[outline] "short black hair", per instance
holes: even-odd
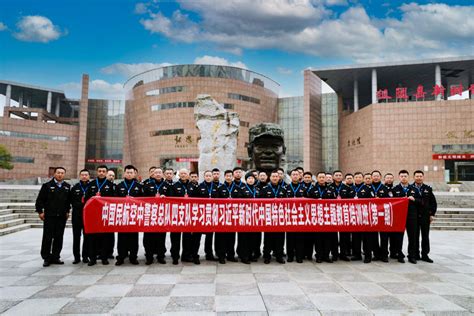
[[[279,174],[279,172],[281,168],[276,169],[272,170],[270,174],[276,174],[274,173]]]
[[[124,168],[124,170],[136,170],[136,168],[132,165],[126,165]]]
[[[385,177],[390,175],[393,176],[393,174],[391,173],[387,173],[384,175],[384,179]]]
[[[102,169],[106,169],[108,172],[108,167],[105,165],[101,165],[97,166],[96,170]]]
[[[238,167],[234,167],[232,171],[243,170],[241,167],[237,166]]]
[[[81,170],[80,170],[79,174],[83,173],[81,172],[86,172],[90,174],[89,170],[85,168]]]
[[[318,176],[321,174],[327,175],[326,174],[326,172],[320,171],[315,175]]]
[[[156,169],[158,168],[155,166],[151,166],[148,171],[150,172],[151,170]]]
[[[355,177],[354,176],[352,173],[348,173],[345,175],[345,179],[346,178],[349,176]]]
[[[373,174],[369,173],[365,173],[364,176],[364,177],[367,176],[371,176]]]
[[[380,171],[378,170],[373,170],[371,173],[372,176],[374,173],[380,173],[378,174],[382,175]]]
[[[324,172],[326,176],[327,175],[331,175],[331,176],[333,175],[329,172]]]
[[[166,167],[164,171],[172,171],[174,174],[174,169],[170,167]]]
[[[258,171],[258,175],[260,175],[262,173],[266,174],[266,172],[264,171]]]
[[[278,171],[276,172],[281,171],[284,173],[284,169],[280,167],[276,169]]]
[[[299,171],[300,170],[304,172],[304,168],[300,166],[299,166],[294,169]]]
[[[224,175],[229,174],[229,173],[233,174],[233,171],[229,169],[227,170],[225,170]]]
[[[303,176],[308,175],[310,175],[312,178],[313,174],[309,171],[305,171],[307,172],[304,172]]]
[[[294,169],[290,171],[290,175],[294,172],[298,172],[299,175],[299,173],[298,169],[294,168],[296,169]]]
[[[193,175],[194,174],[198,175],[199,174],[195,171],[191,171],[189,174],[189,175]]]
[[[213,168],[212,170],[213,174],[215,172],[220,172],[220,169],[218,168]]]
[[[401,170],[400,170],[398,174],[400,175],[401,174],[405,174],[409,175],[409,172],[407,170],[403,169]]]
[[[414,171],[413,175],[415,175],[419,173],[422,173],[420,174],[424,175],[424,172],[421,170],[418,170]]]
[[[360,175],[364,176],[364,174],[362,172],[358,171],[359,172],[355,172],[354,175],[355,176],[360,174]]]
[[[337,173],[339,173],[343,174],[341,170],[335,170],[334,172],[333,170],[333,175]]]
[[[59,169],[65,170],[63,171],[66,172],[66,169],[65,168],[60,166],[61,167],[56,167],[54,168],[54,172],[55,172]]]
[[[207,173],[211,173],[212,175],[212,171],[210,170],[205,170],[203,174],[204,175]]]

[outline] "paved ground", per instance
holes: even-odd
[[[72,233],[67,231],[63,255],[66,265],[43,268],[39,253],[41,232],[39,228],[0,237],[0,313],[23,315],[52,314],[156,314],[163,313],[188,315],[192,312],[201,315],[228,314],[271,315],[332,315],[336,314],[359,315],[432,315],[471,315],[474,311],[474,232],[447,232],[437,231],[432,233],[432,257],[436,263],[400,264],[395,262],[364,264],[359,262],[351,263],[318,264],[309,262],[280,265],[274,262],[267,266],[261,262],[248,265],[233,262],[222,265],[203,261],[200,267],[192,264],[145,266],[142,258],[139,266],[124,265],[120,267],[99,265],[92,267],[71,264]]]

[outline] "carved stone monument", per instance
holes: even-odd
[[[237,139],[240,123],[238,114],[233,112],[229,112],[220,104],[209,95],[198,95],[194,109],[194,116],[197,128],[199,129],[201,136],[198,144],[199,152],[199,160],[198,165],[200,177],[202,181],[204,171],[214,168],[220,168],[222,178],[224,170],[234,168],[236,163]]]

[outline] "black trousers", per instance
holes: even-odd
[[[384,232],[379,232],[380,242],[378,254],[379,259],[380,258],[387,258],[389,254],[389,249],[388,249],[390,233]]]
[[[253,254],[252,253],[252,246],[253,240],[256,236],[255,233],[251,232],[239,232],[237,236],[237,245],[238,243],[237,252],[238,256],[243,260],[249,260]],[[256,233],[259,234],[261,233]]]
[[[88,242],[89,249],[88,253],[90,261],[95,262],[98,255],[103,260],[107,259],[108,255],[106,246],[105,245],[107,242],[110,234],[108,233],[97,233],[95,234],[87,234],[86,233],[85,238]]]
[[[429,233],[430,229],[430,216],[428,212],[424,211],[423,213],[419,214],[418,215],[418,231],[417,238],[418,236],[417,249],[417,255],[419,256],[419,241],[421,238],[421,257],[426,256],[428,256],[430,249]]]
[[[199,258],[199,250],[201,242],[201,237],[203,233],[194,233],[194,231],[191,235],[191,257],[194,258]]]
[[[352,256],[355,257],[361,257],[362,253],[362,240],[363,234],[360,232],[352,232],[351,234],[352,240],[351,245],[352,243]]]
[[[390,253],[391,258],[404,258],[405,256],[403,252],[403,246],[404,232],[392,232],[389,235],[390,248],[389,246]]]
[[[62,216],[57,216],[45,217],[43,224],[43,232],[41,250],[41,255],[44,260],[58,260],[63,246],[63,237],[66,224],[66,215]]]
[[[145,257],[150,260],[153,259],[154,254],[159,258],[164,258],[167,250],[165,245],[166,239],[166,233],[163,233],[144,233],[143,238],[143,244],[145,251]]]
[[[305,256],[308,260],[312,260],[315,249],[315,247],[316,233],[308,232],[303,233],[304,235],[304,252]]]
[[[331,248],[331,239],[334,237],[330,235],[335,233],[325,233],[317,232],[319,233],[315,233],[315,240],[316,258],[321,259],[328,259]]]
[[[343,256],[349,257],[351,254],[351,233],[345,232],[340,232],[339,235],[340,251],[340,255]]]
[[[181,242],[181,234],[183,233],[177,232],[172,232],[174,233],[170,233],[171,245],[170,253],[171,251],[171,257],[174,259],[178,259],[180,258]]]
[[[408,258],[417,259],[419,256],[418,233],[419,235],[418,226],[418,218],[417,211],[413,209],[409,208],[407,214],[406,229],[408,240]]]
[[[215,233],[215,245],[217,257],[221,259],[226,258],[234,258],[235,256],[235,247],[236,235],[235,231],[230,233]]]
[[[115,233],[105,233],[103,239],[104,237],[104,245],[105,249],[104,250],[107,256],[111,256],[113,257],[115,245]]]
[[[182,258],[187,259],[191,259],[193,254],[193,245],[192,241],[193,237],[192,238],[192,233],[187,232],[183,232],[182,235]]]
[[[372,256],[373,252],[375,256],[378,257],[378,232],[363,232],[362,234],[363,242],[363,246],[364,256],[367,257],[372,258]]]
[[[265,232],[264,234],[264,238],[263,257],[266,259],[271,259],[271,256],[272,250],[274,255],[278,258],[282,258],[283,257],[283,253],[285,238],[285,233],[283,232]]]
[[[134,233],[118,233],[118,244],[117,242],[118,253],[117,260],[124,260],[128,256],[131,261],[137,259],[138,250],[139,246],[139,233],[132,232]]]
[[[333,259],[337,259],[339,256],[339,246],[338,233],[336,232],[330,232],[326,234],[328,234],[330,251],[333,258]]]
[[[81,252],[84,259],[89,257],[88,253],[89,247],[88,242],[89,244],[89,239],[85,237],[84,231],[83,220],[82,216],[74,216],[73,214],[72,219],[73,244],[73,254],[75,259],[79,260],[81,257]],[[81,238],[83,239],[82,246],[82,252],[81,250]]]
[[[213,245],[214,233],[212,232],[208,233],[205,233],[205,248],[204,248],[206,257],[207,256],[213,256]]]
[[[286,235],[286,248],[287,258],[292,258],[296,257],[297,261],[299,259],[303,259],[305,255],[305,233],[297,232],[287,232]]]
[[[252,234],[251,241],[250,252],[250,256],[254,258],[259,258],[262,254],[261,248],[262,238],[262,233],[260,232],[253,232],[248,234]]]

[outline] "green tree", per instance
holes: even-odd
[[[11,163],[12,159],[12,156],[4,145],[0,145],[0,169],[5,169],[9,170],[13,169],[13,164]]]

